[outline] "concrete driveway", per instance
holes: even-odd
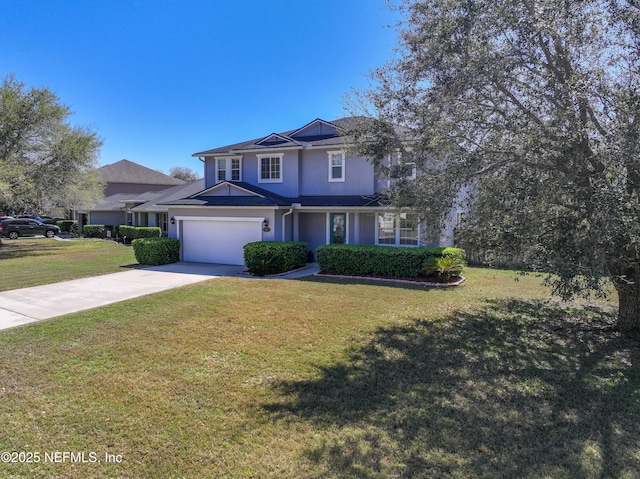
[[[15,290],[0,292],[0,329],[4,329],[114,303],[219,277],[248,277],[241,274],[246,267],[239,266],[180,262],[168,265],[138,269],[98,276]],[[311,267],[302,271],[281,276],[286,279],[293,279],[315,273],[318,268]]]

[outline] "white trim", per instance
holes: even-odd
[[[326,244],[332,244],[331,241],[332,230],[331,217],[332,214],[345,214],[345,229],[344,233],[345,239],[345,244],[349,244],[350,237],[349,232],[349,221],[350,215],[349,211],[342,210],[338,211],[334,210],[326,212]]]
[[[345,152],[342,150],[327,151],[328,157],[329,168],[328,175],[328,182],[345,182],[346,157]],[[333,155],[342,155],[341,164],[341,177],[335,179],[332,174],[333,172]]]
[[[415,162],[403,162],[400,164],[402,169],[403,168],[407,168],[406,167],[411,165],[411,174],[406,177],[408,179],[415,180],[417,177],[417,167]]]
[[[218,184],[225,181],[242,181],[243,175],[243,160],[243,155],[225,155],[221,156],[214,156],[214,168],[215,182]],[[239,180],[232,180],[232,168],[233,160],[239,160]],[[221,160],[225,162],[225,179],[219,179],[219,168],[218,164]]]
[[[289,136],[292,138],[297,134],[302,131],[310,127],[315,124],[320,123],[324,124],[331,127],[332,128],[339,134],[337,125],[325,120],[323,120],[320,118],[315,118],[317,119],[313,120],[305,125],[292,132]]]
[[[262,146],[264,142],[268,142],[266,141],[274,137],[284,141],[287,143],[292,143],[297,145],[301,144],[299,142],[289,137],[281,135],[282,134],[273,133],[263,138],[255,143],[256,145],[260,145]]]
[[[262,222],[267,218],[263,217],[239,217],[235,216],[221,217],[195,216],[176,216],[173,218],[177,221],[207,221],[230,222],[247,222],[258,221]]]
[[[418,221],[417,228],[417,244],[401,244],[401,236],[400,217],[401,213],[390,211],[386,211],[382,212],[376,212],[375,217],[374,244],[380,246],[405,247],[417,247],[421,246],[421,235],[422,223]],[[379,235],[379,216],[382,214],[394,214],[394,244],[382,243],[384,244],[379,243],[380,238]],[[404,214],[411,214],[409,211]]]
[[[261,222],[265,221],[268,217],[217,217],[195,216],[174,216],[176,223],[176,236],[179,241],[181,229],[178,222],[183,221],[198,221],[221,222]]]
[[[268,154],[269,148],[278,151],[292,151],[299,150],[303,149],[303,145],[299,144],[295,146],[277,145],[271,147],[267,146],[264,146],[260,148],[234,149],[228,151],[230,152],[222,152],[203,154],[202,153],[193,155],[191,156],[196,157],[200,157],[211,158],[222,157],[243,156],[244,154],[253,153],[259,154],[261,153]]]
[[[284,153],[267,153],[263,154],[258,154],[256,155],[258,159],[257,163],[258,173],[258,183],[283,183],[283,178],[284,168],[283,161]],[[261,177],[262,171],[262,160],[266,158],[279,158],[279,178],[273,179],[272,178],[264,179]]]
[[[264,196],[231,182],[227,180],[218,183],[208,188],[187,198],[193,198],[201,196],[209,196],[205,194],[215,189],[223,187],[225,184],[229,186],[246,192],[252,195],[257,197],[264,198]],[[187,207],[208,206],[206,205],[168,205],[167,206],[183,207]]]

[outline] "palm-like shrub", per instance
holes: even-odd
[[[440,279],[444,281],[449,281],[452,277],[460,275],[466,266],[465,261],[458,257],[449,257],[446,256],[442,257],[437,257],[426,260],[423,264],[423,271],[428,275],[435,275]]]

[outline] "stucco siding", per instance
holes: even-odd
[[[326,213],[300,213],[298,218],[299,224],[299,240],[309,244],[309,249],[315,252],[318,246],[326,244],[326,230],[327,224]]]
[[[88,224],[100,225],[119,225],[126,224],[126,213],[123,211],[90,211],[88,219]]]
[[[361,158],[347,156],[345,163],[345,181],[335,182],[329,182],[329,162],[328,151],[337,151],[336,149],[328,150],[305,150],[302,155],[300,181],[300,195],[304,196],[333,195],[370,195],[374,193],[374,180],[373,169],[370,163]]]
[[[359,218],[360,225],[359,244],[364,245],[371,245],[375,244],[375,229],[376,227],[375,214],[371,213],[367,213],[365,214],[360,214],[360,220]]]
[[[174,185],[145,184],[122,183],[109,183],[105,189],[104,196],[110,196],[119,193],[125,193],[129,194],[140,193],[144,193],[152,191],[158,191],[167,189]]]

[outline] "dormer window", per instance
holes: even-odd
[[[344,152],[340,151],[328,151],[329,161],[329,182],[345,182],[345,156]]]
[[[216,182],[229,181],[242,181],[241,166],[241,156],[235,156],[231,157],[215,157],[216,165]]]
[[[258,155],[258,173],[259,183],[280,183],[283,181],[282,176],[282,159],[284,154],[272,154]]]

